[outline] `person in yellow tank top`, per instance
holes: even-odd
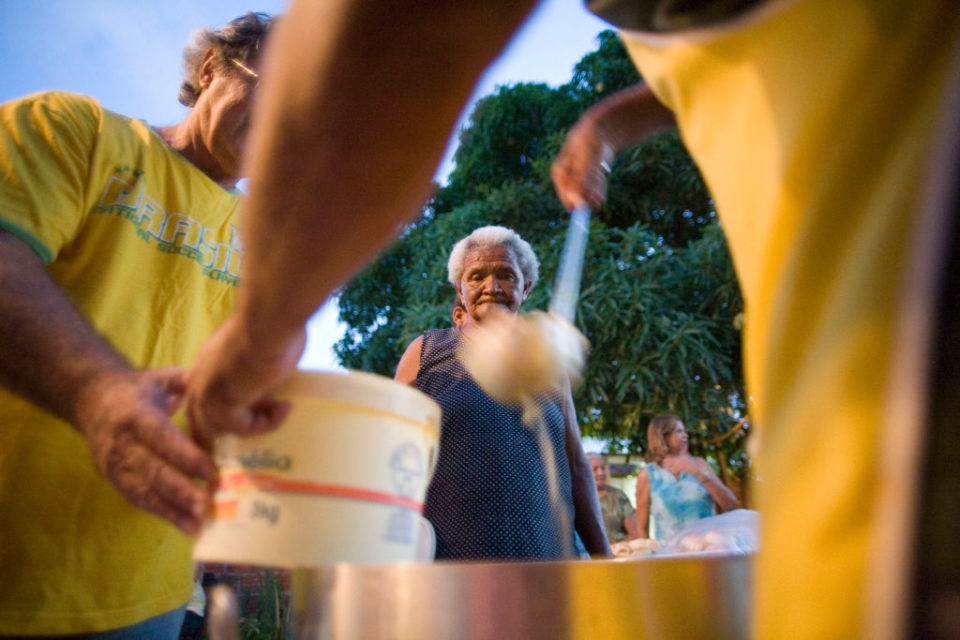
[[[827,638],[935,636],[957,628],[957,577],[939,592],[926,591],[928,558],[911,556],[911,543],[935,535],[925,528],[913,539],[919,493],[924,410],[933,424],[933,390],[923,385],[932,363],[937,269],[948,248],[936,239],[950,229],[949,208],[935,201],[950,190],[957,158],[937,146],[943,135],[955,146],[960,12],[938,1],[894,3],[865,0],[789,0],[683,4],[598,1],[590,4],[621,29],[621,37],[645,81],[593,107],[572,129],[552,169],[559,196],[568,207],[584,200],[596,206],[606,197],[603,166],[621,148],[675,122],[712,192],[738,272],[746,306],[744,354],[759,479],[754,489],[762,524],[762,549],[758,558],[755,630],[760,638]]]
[[[195,480],[216,481],[214,462],[170,418],[182,403],[186,367],[199,346],[232,309],[239,283],[241,248],[236,228],[240,196],[236,189],[263,44],[272,18],[250,13],[217,30],[200,29],[184,52],[185,74],[179,101],[192,108],[182,123],[160,128],[107,111],[93,98],[61,92],[35,94],[0,105],[0,522],[0,636],[129,636],[176,638],[191,591],[191,537],[209,509],[209,495]]]

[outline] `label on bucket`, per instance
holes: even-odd
[[[329,383],[341,390],[355,383],[349,376],[317,376],[316,396],[304,393],[310,378],[302,377],[295,393],[286,394],[294,405],[279,430],[251,437],[224,436],[218,439],[216,454],[221,480],[214,493],[214,513],[196,542],[195,557],[199,560],[295,567],[345,562],[371,564],[412,561],[423,555],[416,550],[421,537],[423,501],[436,457],[438,435],[435,423],[440,411],[425,412],[423,422],[411,418],[419,412],[392,410],[388,405],[365,406],[361,399],[368,396],[368,376],[356,379],[357,393],[327,395]],[[396,389],[396,402],[426,402],[399,384]],[[392,380],[380,385],[381,393],[393,390]]]
[[[236,494],[248,493],[254,491],[262,492],[298,494],[333,497],[378,503],[410,509],[421,512],[424,504],[404,495],[381,492],[352,486],[327,483],[319,483],[285,478],[271,474],[238,470],[223,473],[215,495],[215,503],[228,502],[234,499]],[[398,488],[406,488],[403,484]]]

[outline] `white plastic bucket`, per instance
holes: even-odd
[[[216,456],[222,479],[214,494],[214,514],[198,538],[193,554],[196,560],[287,567],[313,567],[338,563],[383,564],[421,560],[432,551],[431,529],[421,515],[425,493],[436,461],[441,408],[427,396],[412,388],[378,375],[356,372],[296,372],[276,395],[294,403],[289,415],[277,431],[248,438],[225,436],[218,440]]]

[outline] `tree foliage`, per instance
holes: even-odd
[[[667,131],[619,154],[610,176],[609,200],[592,221],[577,322],[592,345],[583,383],[574,393],[583,433],[605,439],[611,452],[644,452],[646,423],[657,413],[670,412],[680,414],[690,430],[693,452],[714,459],[729,478],[745,476],[748,463],[744,449],[745,405],[738,322],[744,305],[709,193],[676,132]],[[407,344],[428,328],[450,326],[454,291],[446,278],[446,260],[454,243],[477,227],[493,223],[513,228],[532,244],[541,261],[542,279],[524,305],[524,311],[546,308],[569,220],[550,183],[549,168],[568,128],[596,101],[641,80],[613,31],[598,35],[598,48],[577,63],[570,82],[555,89],[539,83],[505,86],[478,102],[462,133],[449,183],[439,188],[416,223],[379,259],[343,289],[340,296],[340,318],[348,327],[344,338],[335,348],[343,366],[391,375]]]

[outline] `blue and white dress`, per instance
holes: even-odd
[[[660,542],[670,538],[694,520],[711,516],[716,514],[714,501],[708,491],[693,474],[684,472],[677,477],[655,463],[648,463],[645,467],[649,477],[650,495],[650,536]]]
[[[457,356],[461,337],[458,329],[443,329],[424,332],[418,373],[413,386],[433,398],[442,408],[440,444],[436,469],[426,495],[424,515],[436,529],[436,559],[500,559],[523,560],[563,558],[565,549],[574,544],[572,485],[569,465],[565,451],[565,427],[560,396],[546,395],[537,399],[546,424],[558,475],[562,506],[567,512],[568,530],[561,530],[560,519],[552,508],[547,485],[547,476],[535,432],[522,423],[522,410],[498,403],[483,391],[465,369]]]

